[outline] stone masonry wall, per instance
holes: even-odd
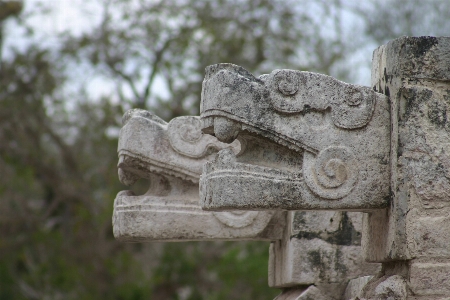
[[[371,213],[366,216],[363,242],[367,259],[376,262],[384,262],[382,272],[367,289],[366,297],[375,297],[376,285],[380,286],[387,278],[397,276],[396,282],[398,294],[406,293],[407,299],[447,299],[450,295],[450,110],[450,38],[420,37],[402,37],[376,49],[373,56],[372,83],[373,89],[390,96],[391,126],[391,176],[392,202],[387,210]]]

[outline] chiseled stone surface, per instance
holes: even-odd
[[[296,210],[328,210],[332,209],[366,211],[387,207],[389,198],[389,110],[387,97],[368,88],[344,83],[326,75],[290,70],[277,70],[257,78],[241,67],[230,64],[220,64],[207,67],[202,92],[201,115],[204,132],[216,136],[220,141],[231,142],[238,139],[243,147],[239,156],[229,149],[221,150],[215,160],[205,164],[200,183],[201,207],[210,210],[248,209],[269,210],[277,209]]]
[[[125,115],[119,143],[119,177],[123,183],[130,185],[140,178],[150,179],[150,189],[145,195],[135,195],[129,191],[120,192],[115,201],[113,221],[115,237],[125,241],[250,239],[271,241],[269,265],[269,285],[285,289],[276,300],[301,299],[343,299],[348,300],[415,299],[442,300],[450,297],[450,37],[402,37],[376,49],[373,56],[372,89],[347,84],[325,75],[289,70],[277,70],[257,78],[241,67],[229,64],[218,64],[207,68],[202,92],[201,117],[180,117],[167,123],[147,111],[133,110]],[[380,266],[362,262],[361,251],[369,262],[382,262],[381,270],[369,280]],[[198,198],[204,209],[218,212],[201,211]],[[360,211],[365,212],[363,226]]]
[[[325,296],[321,293],[320,289],[314,286],[310,286],[306,288],[290,289],[284,291],[278,296],[273,300],[329,300],[331,299]]]
[[[372,73],[372,83],[373,89],[390,96],[391,120],[391,173],[392,205],[386,210],[367,214],[364,221],[363,244],[365,256],[368,260],[387,263],[391,261],[409,261],[406,272],[390,274],[402,276],[407,285],[407,299],[443,299],[450,296],[450,269],[447,264],[450,257],[450,217],[450,37],[402,37],[380,47],[374,51]],[[368,294],[374,292],[373,285],[366,289]]]
[[[392,124],[391,149],[391,180],[393,205],[385,212],[368,214],[364,243],[368,259],[375,261],[385,261],[408,259],[424,256],[435,256],[448,255],[448,233],[444,229],[450,227],[448,216],[450,209],[450,85],[450,38],[420,37],[402,37],[376,49],[373,56],[372,82],[373,88],[390,96]]]
[[[123,117],[123,127],[120,133],[118,150],[119,160],[119,178],[125,185],[130,185],[140,178],[147,178],[150,182],[149,191],[143,195],[135,195],[130,191],[121,191],[115,199],[113,218],[114,236],[120,240],[133,242],[142,241],[177,241],[200,240],[274,240],[280,238],[284,229],[286,214],[282,212],[233,211],[227,212],[207,212],[202,210],[199,205],[198,181],[203,164],[219,150],[226,148],[239,153],[239,142],[230,145],[219,142],[213,137],[201,134],[199,117],[178,117],[167,123],[149,112],[142,110],[130,110]]]
[[[346,212],[299,211],[295,212],[289,212],[286,231],[283,239],[272,243],[270,247],[269,270],[269,286],[282,288],[296,285],[325,284],[335,284],[328,295],[329,299],[340,299],[345,289],[348,280],[365,275],[375,275],[379,270],[379,264],[365,263],[361,255],[361,246],[360,248],[362,214],[357,212]]]
[[[424,296],[428,295],[433,296],[448,296],[450,299],[450,259],[423,259],[412,261],[410,268],[410,283],[409,285],[411,290],[414,295]]]
[[[342,300],[352,300],[361,299],[362,295],[362,291],[365,286],[373,277],[374,276],[363,276],[350,280],[347,286],[343,297]]]

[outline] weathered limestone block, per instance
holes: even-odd
[[[272,243],[270,249],[269,272],[269,286],[282,288],[297,285],[328,284],[329,295],[321,286],[322,292],[330,299],[340,299],[347,285],[348,280],[361,276],[376,274],[379,269],[379,264],[365,263],[361,255],[361,249],[360,245],[362,224],[362,214],[357,212],[327,212],[299,211],[295,212],[289,212],[286,231],[283,239]]]
[[[343,297],[342,300],[352,300],[361,299],[362,295],[362,291],[365,286],[373,277],[374,276],[362,276],[364,277],[360,277],[350,280],[347,286]]]
[[[408,259],[423,255],[430,255],[434,251],[448,251],[448,232],[444,229],[450,227],[448,216],[450,211],[450,124],[449,120],[450,108],[450,38],[421,37],[417,38],[404,37],[393,41],[375,50],[373,59],[372,82],[374,89],[391,96],[392,138],[391,170],[392,175],[393,205],[386,213],[368,214],[367,254],[370,259],[377,261],[399,259]],[[382,236],[378,237],[380,223],[387,224]],[[376,239],[381,242],[370,243]]]
[[[414,295],[437,296],[446,296],[450,299],[450,259],[446,258],[447,259],[419,259],[412,262],[410,266],[410,289]]]
[[[280,209],[293,210],[347,210],[368,211],[386,207],[389,202],[389,110],[387,97],[364,87],[347,84],[325,75],[289,70],[277,70],[257,78],[241,67],[229,64],[220,64],[207,67],[202,92],[201,115],[203,123],[203,132],[215,135],[221,142],[231,142],[238,138],[243,149],[238,157],[230,148],[220,151],[215,160],[205,165],[200,182],[201,206],[209,210],[249,209],[266,210]]]
[[[202,166],[215,152],[230,146],[222,143],[213,137],[201,134],[199,117],[183,117],[175,118],[168,124],[149,112],[141,110],[131,110],[123,117],[123,127],[120,133],[118,150],[119,160],[119,177],[123,184],[130,185],[140,178],[147,178],[150,182],[149,191],[143,195],[135,195],[130,191],[122,191],[116,197],[114,206],[113,223],[114,234],[117,239],[131,242],[144,241],[230,240],[275,240],[281,238],[285,225],[285,213],[279,212],[236,211],[232,212],[207,212],[202,210],[199,205],[198,181]],[[230,151],[239,152],[239,143],[231,144]]]
[[[373,89],[390,96],[391,124],[391,187],[392,191],[391,204],[388,209],[367,214],[364,223],[363,244],[365,256],[371,261],[401,264],[408,260],[407,271],[401,274],[407,283],[408,299],[442,299],[450,296],[450,270],[448,266],[450,259],[450,123],[450,37],[402,37],[380,47],[374,51],[372,73],[372,83]]]
[[[393,275],[391,276],[383,277],[379,279],[376,283],[371,286],[375,287],[368,293],[363,290],[363,295],[362,299],[378,300],[387,299],[398,300],[402,300],[407,299],[407,289],[406,280],[402,276],[398,275]]]

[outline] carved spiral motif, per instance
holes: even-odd
[[[275,110],[286,113],[296,113],[304,111],[306,107],[319,111],[327,109],[330,104],[331,92],[327,84],[330,79],[326,78],[322,81],[324,75],[316,74],[305,72],[290,70],[276,70],[267,76],[266,83],[270,96],[270,100]],[[330,93],[321,91],[323,93],[317,92],[327,88]]]
[[[297,74],[293,72],[289,72],[285,71],[283,72],[279,72],[275,77],[275,79],[278,85],[278,90],[283,94],[287,96],[289,96],[293,95],[298,91],[299,87],[299,80]]]
[[[357,163],[352,152],[349,148],[342,146],[332,146],[321,150],[316,157],[311,153],[305,151],[304,158],[304,166],[303,170],[306,183],[313,193],[321,197],[328,199],[338,199],[344,197],[352,190],[356,183],[358,178],[358,170]]]
[[[221,222],[227,226],[234,228],[240,228],[245,227],[252,224],[257,216],[258,216],[259,212],[255,211],[236,211],[234,212],[213,212],[213,215]]]
[[[375,92],[368,88],[347,84],[339,81],[329,76],[314,73],[289,70],[276,70],[264,78],[270,97],[271,104],[276,111],[292,114],[293,113],[305,112],[309,113],[312,111],[325,112],[331,107],[331,119],[335,126],[347,129],[354,129],[364,127],[370,120],[373,113],[377,97]]]
[[[349,106],[356,106],[360,104],[361,104],[362,100],[363,100],[363,96],[361,92],[355,91],[352,95],[347,97],[345,101]]]
[[[181,139],[185,141],[190,143],[194,143],[200,140],[202,136],[202,134],[200,128],[200,120],[196,119],[190,119],[191,123],[182,125],[178,128],[180,136]]]
[[[209,153],[214,149],[217,151],[231,146],[231,147],[235,153],[240,153],[239,141],[235,141],[230,145],[219,142],[215,137],[202,134],[201,129],[201,122],[199,118],[200,117],[188,116],[174,118],[168,125],[168,135],[170,143],[174,150],[183,155],[194,158],[199,158],[203,157]]]
[[[191,157],[202,157],[207,149],[207,143],[201,143],[202,138],[201,127],[201,122],[198,117],[192,117],[189,116],[185,117],[181,117],[175,118],[171,120],[168,126],[168,134],[170,142],[172,146],[175,150],[181,154]]]

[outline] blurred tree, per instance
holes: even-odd
[[[3,34],[3,24],[5,20],[12,17],[16,17],[19,15],[23,8],[23,2],[21,1],[0,1],[0,59],[2,56]],[[0,71],[1,69],[1,59],[0,61]]]
[[[221,62],[228,62],[240,65],[252,72],[261,73],[269,72],[275,68],[287,67],[293,69],[313,70],[325,73],[333,73],[333,68],[351,48],[351,41],[343,40],[341,28],[341,17],[336,11],[339,2],[335,1],[335,9],[330,9],[329,3],[312,1],[272,0],[241,1],[237,0],[204,1],[186,0],[143,1],[124,0],[120,1],[106,1],[101,23],[80,37],[67,36],[65,52],[83,62],[88,62],[100,72],[109,78],[117,80],[117,93],[123,102],[128,102],[132,107],[149,108],[167,120],[177,116],[198,113],[202,78],[206,66]],[[328,20],[329,30],[323,29],[323,18]],[[316,10],[316,15],[312,14],[310,10]]]
[[[373,0],[363,3],[354,3],[350,2],[350,6],[364,19],[366,28],[365,28],[367,37],[376,42],[377,45],[381,45],[395,38],[402,36],[419,36],[423,35],[440,36],[448,36],[450,31],[450,24],[448,21],[450,18],[450,11],[448,8],[449,2],[445,0],[425,0],[427,1],[417,0],[402,1],[394,0],[384,0],[382,1]]]
[[[1,233],[0,254],[0,299],[99,299],[104,297],[111,299],[121,294],[125,284],[133,284],[133,289],[149,295],[147,288],[143,286],[138,269],[134,268],[126,245],[120,245],[113,240],[110,227],[111,201],[119,187],[115,174],[115,158],[113,154],[105,156],[100,162],[96,157],[109,152],[114,153],[117,140],[106,137],[104,127],[116,122],[115,117],[122,112],[106,102],[94,106],[88,103],[80,103],[75,111],[68,113],[62,106],[63,100],[59,87],[65,82],[64,74],[53,65],[51,53],[36,46],[31,46],[22,53],[16,53],[13,60],[4,62],[0,77],[0,167],[2,178],[0,185],[0,229]],[[71,133],[76,127],[76,134]],[[124,274],[125,278],[116,274]]]
[[[18,16],[22,10],[23,8],[23,2],[21,1],[0,1],[0,22],[2,22],[8,18],[12,16]]]
[[[151,109],[167,120],[180,115],[197,114],[204,68],[209,64],[228,62],[240,65],[257,74],[265,73],[277,68],[301,69],[330,74],[346,81],[353,76],[354,66],[348,58],[367,43],[375,43],[373,47],[399,35],[434,32],[446,27],[447,16],[442,1],[373,1],[358,5],[351,1],[235,0],[198,1],[192,0],[97,0],[103,7],[101,22],[79,36],[68,32],[59,37],[61,47],[32,43],[22,49],[10,49],[7,59],[0,56],[0,221],[0,299],[272,299],[278,292],[267,287],[268,243],[232,243],[122,244],[113,240],[111,227],[112,201],[119,190],[123,189],[118,180],[116,166],[117,133],[122,115],[127,108],[136,107]],[[114,83],[115,89],[103,95],[93,93],[89,82],[74,91],[73,73],[80,68],[89,69],[95,78]],[[0,1],[0,27],[23,10],[21,2]],[[416,18],[426,18],[427,29],[419,28]],[[20,26],[31,29],[25,18]],[[421,16],[424,9],[432,18]],[[354,19],[358,19],[359,27],[352,26]]]

